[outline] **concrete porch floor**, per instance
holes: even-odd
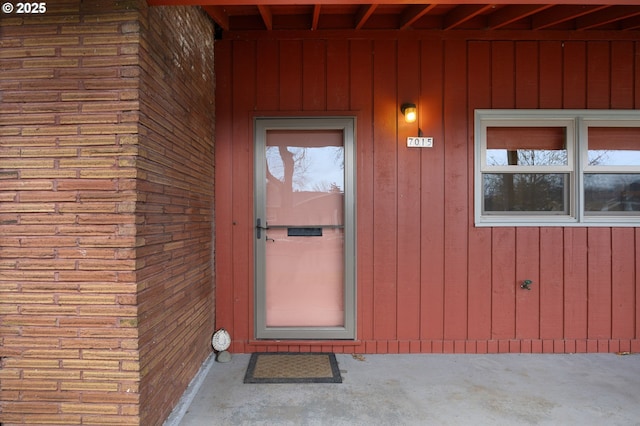
[[[343,379],[343,384],[242,384],[250,354],[234,354],[230,363],[217,363],[211,357],[205,364],[164,426],[231,425],[606,425],[640,425],[640,355],[592,354],[512,354],[475,355],[449,354],[365,355],[360,359],[349,354],[336,354]]]

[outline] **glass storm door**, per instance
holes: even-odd
[[[270,339],[355,339],[355,305],[354,176],[354,120],[350,118],[266,118],[255,120],[256,159],[255,196],[256,285],[255,290],[256,337]]]

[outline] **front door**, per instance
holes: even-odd
[[[260,118],[255,120],[255,226],[256,281],[255,294],[256,338],[268,339],[355,339],[355,229],[354,118]]]

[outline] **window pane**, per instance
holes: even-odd
[[[508,165],[531,166],[549,166],[568,165],[568,160],[566,138],[566,129],[562,127],[487,127],[487,142],[486,161],[488,166],[503,166]]]
[[[311,223],[317,225],[343,225],[344,191],[344,147],[336,145],[342,142],[343,134],[341,130],[315,132],[291,130],[267,131],[266,162],[267,218],[269,225],[298,225]],[[319,146],[324,139],[326,146]]]
[[[640,174],[590,174],[584,175],[585,201],[585,213],[593,215],[596,214],[607,214],[606,212],[632,212],[631,214],[640,214]]]
[[[517,151],[492,149],[487,151],[487,166],[494,166],[516,165],[521,166],[556,166],[567,165],[567,150],[549,151],[551,150],[536,150],[518,149]]]
[[[640,128],[634,127],[588,127],[588,165],[611,166],[640,166]]]
[[[568,201],[568,174],[558,173],[488,173],[483,175],[484,213],[509,212],[560,214],[569,214]]]

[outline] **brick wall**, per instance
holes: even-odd
[[[173,32],[158,30],[168,22],[196,19],[204,32],[208,24],[198,9],[147,9],[143,0],[90,2],[71,0],[47,2],[47,13],[40,16],[5,15],[0,23],[0,282],[0,424],[156,424],[168,413],[209,351],[207,341],[213,328],[211,222],[212,108],[203,107],[213,99],[212,73],[200,93],[194,91],[212,60],[213,49]],[[203,67],[180,66],[180,55],[166,48],[198,51]]]
[[[139,244],[145,246],[138,249],[138,304],[140,312],[141,396],[142,414],[146,424],[152,424],[168,415],[202,362],[211,351],[210,341],[213,330],[212,260],[214,88],[213,55],[213,25],[202,9],[189,7],[153,7],[148,10],[142,32],[140,99],[141,125],[140,151],[138,161],[139,181],[138,234]]]

